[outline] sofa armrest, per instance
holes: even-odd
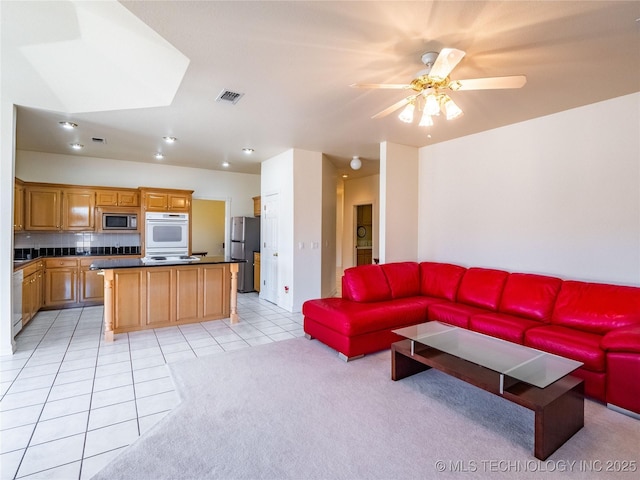
[[[612,330],[605,334],[601,341],[601,348],[606,351],[629,352],[640,353],[640,324],[636,324]]]

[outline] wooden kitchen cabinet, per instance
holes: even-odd
[[[32,231],[95,231],[95,191],[89,189],[75,188],[61,188],[53,186],[29,184],[25,186],[25,230]]]
[[[90,265],[96,260],[114,259],[118,257],[88,257],[72,258],[68,257],[56,258],[49,258],[44,260],[44,308],[51,308],[74,307],[103,304],[104,299],[104,278],[99,270],[90,270]]]
[[[24,228],[24,185],[22,181],[18,179],[15,179],[14,188],[14,231],[22,231]]]
[[[253,200],[254,208],[254,216],[257,217],[261,216],[261,196],[257,196],[252,198]]]
[[[141,188],[142,200],[142,206],[145,211],[160,212],[179,212],[190,213],[192,196],[193,191],[187,190],[153,189]]]
[[[79,274],[79,283],[78,285],[79,297],[78,301],[83,305],[99,305],[103,303],[104,299],[104,275],[98,270],[90,270],[90,266],[97,258],[102,259],[112,259],[112,257],[89,257],[80,259]]]
[[[36,185],[26,185],[24,193],[25,195],[25,230],[33,231],[60,230],[62,225],[62,190],[59,188]]]
[[[67,231],[95,231],[95,191],[87,189],[69,189],[62,190],[62,230]]]
[[[78,271],[78,260],[69,258],[45,259],[45,285],[44,306],[50,308],[55,307],[70,306],[78,303],[77,287]]]
[[[44,261],[39,261],[24,267],[22,289],[22,319],[23,325],[26,325],[36,314],[43,304],[43,279]]]
[[[102,190],[96,190],[96,206],[137,207],[140,205],[140,195],[137,189],[106,189]]]
[[[110,293],[105,299],[105,322],[111,322],[115,333],[206,321],[230,317],[230,264],[211,264],[199,266],[185,266],[147,267],[105,270],[105,285]]]

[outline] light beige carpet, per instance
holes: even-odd
[[[530,411],[436,371],[431,370],[397,382],[390,380],[390,351],[385,351],[345,364],[334,351],[316,341],[300,338],[221,354],[171,365],[171,372],[183,402],[179,406],[93,478],[98,479],[322,479],[477,478],[636,478],[639,468],[640,422],[591,401],[585,401],[585,427],[543,463],[533,456],[533,415]],[[621,462],[635,462],[635,472],[616,472],[629,465]]]

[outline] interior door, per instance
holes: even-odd
[[[264,209],[261,216],[262,232],[261,265],[261,272],[260,276],[261,280],[260,297],[275,304],[278,304],[278,218],[279,198],[278,194],[273,194],[265,197],[264,202]]]

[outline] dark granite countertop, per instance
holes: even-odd
[[[215,264],[238,263],[246,263],[246,260],[237,260],[222,256],[212,256],[210,257],[200,257],[194,260],[185,260],[165,261],[149,263],[145,263],[142,259],[137,258],[131,259],[97,260],[89,266],[91,270],[117,269],[126,268],[156,267],[171,266],[181,266],[196,265]]]
[[[138,260],[140,253],[122,254],[107,254],[103,253],[99,254],[77,253],[78,254],[56,255],[41,255],[30,258],[14,258],[13,262],[14,270],[21,268],[33,262],[34,262],[46,259],[57,258],[76,258],[99,257],[122,257],[126,260]]]

